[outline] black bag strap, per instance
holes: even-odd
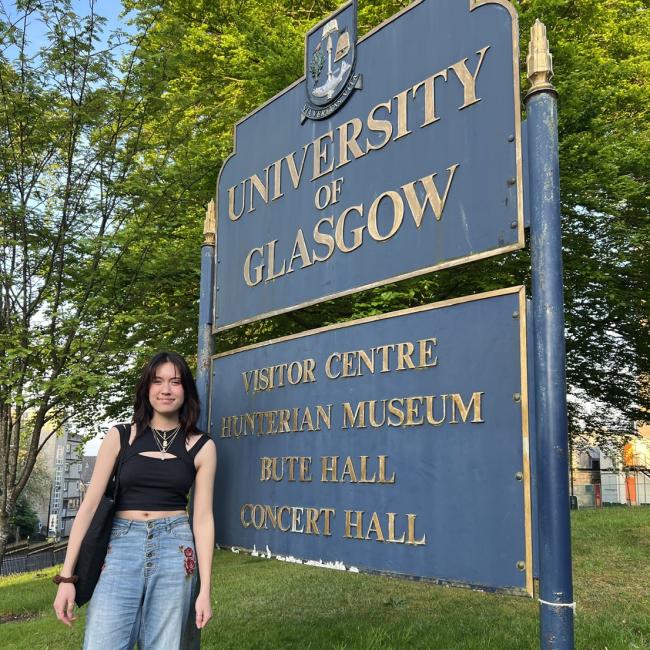
[[[120,450],[117,457],[113,471],[111,481],[113,484],[112,494],[114,499],[117,498],[119,490],[119,477],[123,459],[129,442],[131,430],[131,424],[118,424],[116,427],[120,436]]]

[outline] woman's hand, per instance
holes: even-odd
[[[59,583],[57,594],[53,605],[57,618],[63,623],[71,628],[73,620],[76,620],[74,613],[75,598],[76,592],[74,584],[70,583]]]
[[[212,617],[212,609],[210,601],[210,594],[206,592],[200,591],[197,597],[195,606],[196,614],[196,625],[198,629],[205,627]]]

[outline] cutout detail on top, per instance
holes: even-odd
[[[164,452],[164,459],[162,452],[156,451],[150,451],[148,452],[139,452],[138,456],[139,455],[160,460],[175,459],[177,458],[177,456],[168,452]]]

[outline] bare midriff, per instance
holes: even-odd
[[[149,511],[128,510],[124,511],[120,511],[116,512],[115,517],[138,521],[145,521],[162,518],[187,514],[186,510],[166,511]]]

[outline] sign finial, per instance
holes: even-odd
[[[529,46],[529,53],[527,59],[527,76],[531,84],[528,95],[544,90],[555,90],[551,82],[553,75],[553,63],[544,23],[537,19],[531,29],[531,38]]]
[[[207,206],[206,215],[204,222],[204,240],[203,244],[214,246],[215,244],[216,216],[215,202],[213,198]]]

